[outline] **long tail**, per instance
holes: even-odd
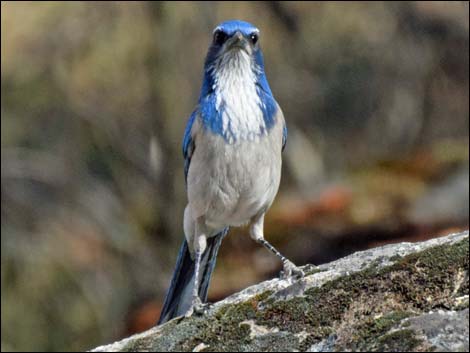
[[[194,284],[195,264],[191,258],[186,240],[184,240],[180,249],[170,286],[166,295],[163,308],[158,321],[157,325],[163,324],[173,318],[184,314],[189,310],[192,300],[192,296]],[[207,239],[207,247],[202,257],[200,266],[201,272],[201,277],[198,291],[201,301],[204,302],[207,300],[208,289],[212,273],[215,266],[217,254],[222,240],[229,230],[226,228],[213,237]]]

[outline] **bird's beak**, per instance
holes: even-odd
[[[232,37],[228,39],[227,48],[229,49],[233,49],[237,48],[242,49],[248,52],[249,50],[249,43],[248,41],[239,30],[236,33],[232,35]]]

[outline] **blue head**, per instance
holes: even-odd
[[[246,135],[250,136],[263,134],[273,125],[276,108],[276,104],[265,75],[263,57],[260,45],[260,30],[249,23],[238,20],[224,21],[214,29],[212,41],[209,47],[204,66],[204,79],[199,100],[202,116],[205,126],[209,126],[211,130],[222,135],[227,139],[231,141]],[[235,126],[243,125],[252,126],[248,131],[239,131],[230,127],[231,122]],[[247,115],[259,117],[258,121],[251,120],[246,123],[236,124]],[[252,107],[253,114],[243,110],[242,106]]]
[[[215,77],[214,73],[224,62],[223,58],[229,58],[234,55],[237,51],[242,50],[249,55],[252,63],[252,69],[255,73],[259,85],[264,91],[270,95],[272,94],[264,72],[264,64],[263,57],[259,41],[260,33],[259,29],[253,25],[247,22],[238,20],[230,20],[221,23],[214,29],[212,42],[209,47],[205,62],[204,71],[204,80],[201,94],[201,98],[211,92]]]

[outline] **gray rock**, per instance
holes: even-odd
[[[419,243],[405,243],[395,244],[356,253],[334,262],[316,267],[307,265],[303,268],[307,275],[302,279],[273,279],[248,288],[212,305],[205,315],[186,318],[177,318],[163,325],[106,346],[97,347],[93,351],[342,351],[365,351],[468,350],[468,270],[469,246],[468,231]]]
[[[438,351],[461,352],[469,352],[469,308],[458,311],[445,311],[441,310],[424,314],[419,316],[407,319],[400,325],[415,331],[425,336],[425,340]]]

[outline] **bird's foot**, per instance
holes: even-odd
[[[280,278],[283,279],[287,279],[291,277],[297,278],[302,278],[306,275],[305,274],[301,269],[288,260],[283,261],[283,270],[281,273]]]
[[[197,296],[193,298],[190,309],[186,312],[185,317],[189,317],[193,315],[194,314],[199,315],[203,315],[209,310],[210,304],[206,303],[202,303],[201,299]]]

